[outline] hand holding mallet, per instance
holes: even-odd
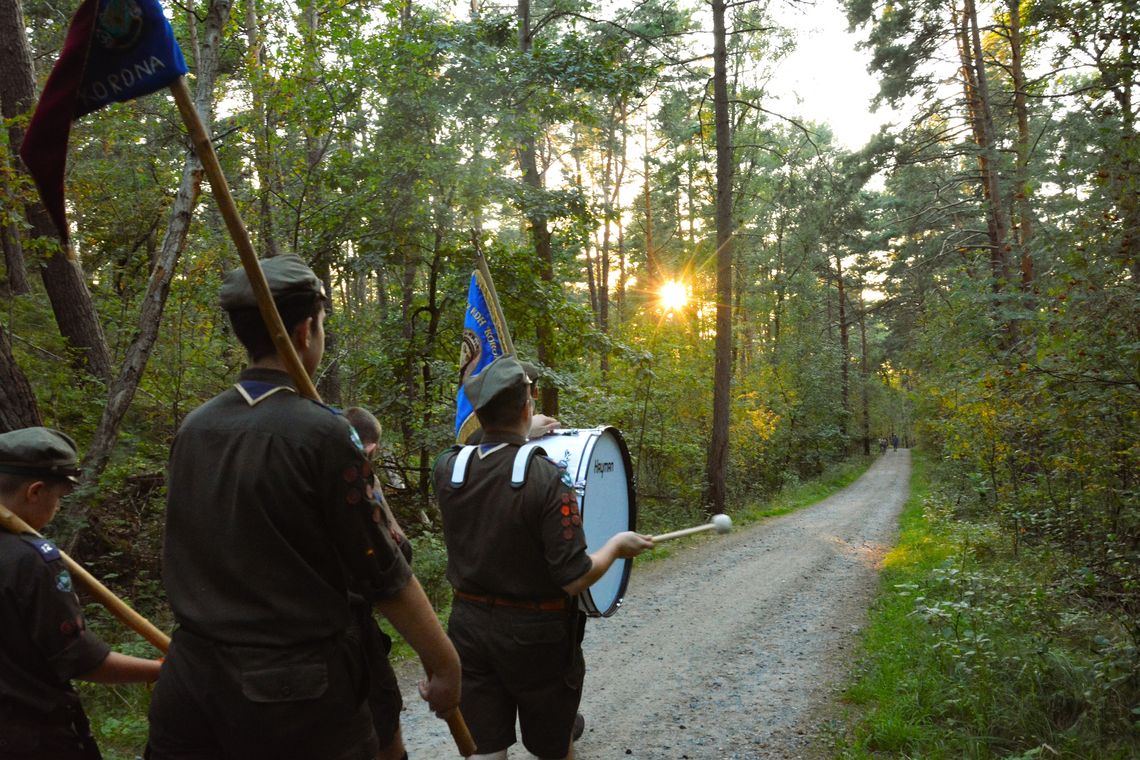
[[[719,534],[723,534],[727,533],[731,530],[732,524],[731,518],[726,514],[721,513],[713,516],[710,522],[703,525],[679,530],[651,537],[653,542],[657,543],[710,530],[714,530]]]

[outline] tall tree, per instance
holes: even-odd
[[[726,491],[732,367],[732,327],[733,195],[733,152],[729,116],[729,94],[728,90],[725,0],[712,0],[714,43],[714,72],[713,76],[716,159],[716,334],[712,428],[707,456],[706,478],[708,490],[705,501],[712,512],[723,512],[726,504]]]
[[[525,184],[536,196],[524,209],[529,227],[540,276],[548,293],[554,289],[554,262],[551,233],[547,216],[539,199],[543,190],[543,175],[538,166],[538,153],[540,132],[537,126],[530,126],[536,117],[529,109],[525,97],[519,101],[519,121],[523,126],[518,137],[517,159]],[[533,56],[534,34],[538,24],[532,24],[530,0],[518,0],[517,7],[518,39],[518,51],[524,59]],[[551,316],[547,314],[539,318],[536,325],[537,358],[540,363],[553,369],[555,364]],[[543,413],[553,416],[559,415],[559,390],[556,384],[548,383],[543,386],[541,402]]]

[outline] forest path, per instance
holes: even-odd
[[[637,758],[656,760],[778,760],[813,757],[812,735],[849,671],[859,629],[877,589],[877,568],[896,537],[898,515],[909,493],[910,453],[903,449],[885,453],[853,484],[815,505],[720,536],[696,540],[669,559],[635,565],[622,608],[612,618],[588,620],[584,644],[587,672],[582,708],[587,730],[576,746],[578,760]],[[404,692],[403,732],[412,760],[457,757],[443,722],[432,718],[414,690],[415,663],[406,663],[399,673]],[[529,757],[517,743],[510,756]]]

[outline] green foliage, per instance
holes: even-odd
[[[1125,758],[1140,750],[1140,729],[1133,711],[1140,697],[1139,655],[1128,623],[1095,606],[1073,603],[1072,582],[1078,563],[1047,551],[1023,551],[1015,556],[994,521],[976,513],[942,469],[929,475],[920,457],[913,475],[912,495],[904,511],[899,545],[885,558],[882,593],[864,637],[865,658],[846,698],[859,708],[849,733],[841,741],[844,757],[871,757],[883,752],[912,757],[1025,757],[1053,755],[1086,758]]]

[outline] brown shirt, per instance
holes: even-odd
[[[516,453],[525,441],[524,437],[487,434],[470,460],[464,485],[455,488],[451,482],[457,446],[438,457],[434,469],[434,484],[443,519],[443,529],[448,552],[447,578],[453,587],[463,592],[523,599],[548,599],[565,595],[561,587],[581,577],[591,566],[576,495],[564,470],[545,457],[537,456],[531,461],[524,484],[516,489],[511,486],[511,475]]]
[[[335,411],[297,395],[286,372],[252,369],[243,372],[238,385],[221,393],[188,416],[175,439],[169,466],[167,517],[162,577],[178,624],[199,636],[226,643],[277,647],[305,643],[340,633],[354,620],[347,597],[350,591],[372,602],[397,594],[412,575],[370,497],[370,468],[348,422]]]
[[[46,714],[76,696],[68,679],[91,672],[102,663],[110,651],[108,646],[86,628],[79,601],[73,589],[73,582],[58,550],[49,540],[30,536],[19,536],[0,531],[0,702],[9,701]],[[0,703],[0,735],[3,733],[3,708]]]

